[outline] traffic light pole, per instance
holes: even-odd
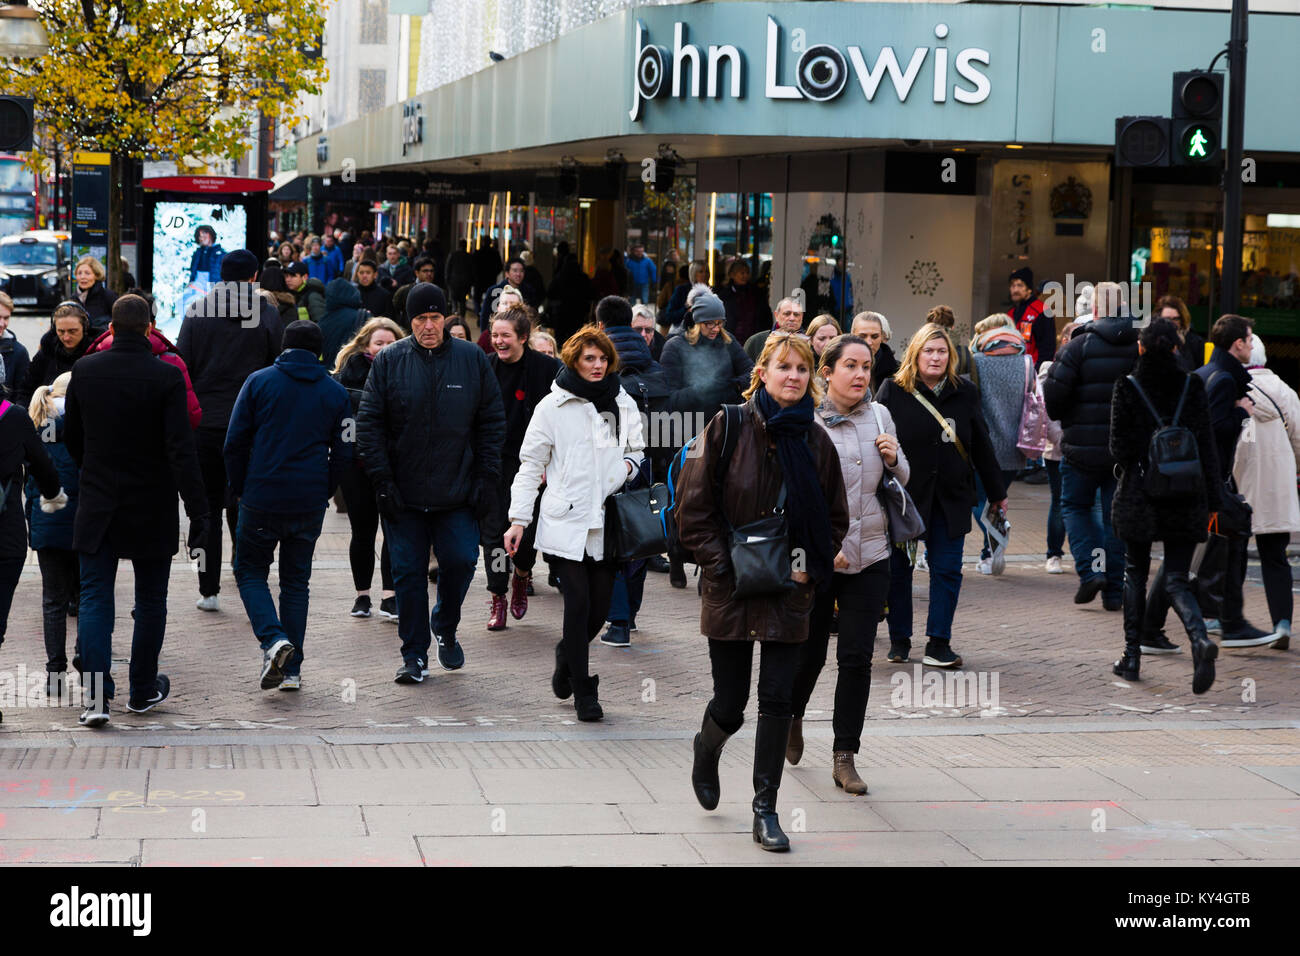
[[[1223,184],[1224,198],[1223,263],[1219,314],[1237,312],[1240,305],[1240,288],[1243,235],[1242,206],[1244,131],[1244,120],[1248,26],[1247,14],[1248,0],[1233,0],[1231,15],[1231,31],[1228,51],[1229,71],[1227,146]]]

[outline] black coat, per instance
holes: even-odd
[[[1219,509],[1221,481],[1218,477],[1219,464],[1211,429],[1205,388],[1198,376],[1191,374],[1188,392],[1178,424],[1191,430],[1196,439],[1206,488],[1194,499],[1179,503],[1154,502],[1146,496],[1144,471],[1150,439],[1157,426],[1151,412],[1126,377],[1119,378],[1114,385],[1111,411],[1110,450],[1121,470],[1112,508],[1112,520],[1117,536],[1127,542],[1173,541],[1194,542],[1206,540],[1209,512]],[[1166,424],[1170,424],[1188,374],[1182,370],[1177,359],[1167,356],[1141,356],[1132,372]]]
[[[895,423],[898,439],[911,469],[907,489],[924,521],[928,522],[935,507],[941,507],[950,536],[964,535],[971,530],[973,508],[977,499],[974,476],[977,469],[990,501],[1004,500],[1007,493],[982,411],[978,389],[968,381],[959,378],[956,388],[947,383],[937,396],[918,379],[916,387],[945,419],[950,421],[970,459],[968,463],[931,413],[913,396],[892,380],[882,383],[873,399],[888,408]]]
[[[364,287],[357,285],[361,300],[361,307],[369,312],[372,317],[378,316],[396,319],[400,318],[394,306],[394,299],[393,292],[382,287],[376,282]]]
[[[1251,376],[1240,361],[1224,350],[1215,346],[1209,362],[1194,373],[1205,383],[1209,410],[1210,426],[1213,432],[1218,460],[1221,481],[1226,481],[1232,473],[1236,444],[1242,433],[1242,425],[1250,414],[1244,409],[1236,406],[1236,402],[1246,395],[1251,383]]]
[[[80,302],[88,313],[92,327],[99,329],[105,328],[110,324],[112,307],[117,297],[115,293],[106,288],[103,282],[97,280],[87,291],[83,302],[80,291],[74,288],[72,300]]]
[[[207,502],[188,416],[185,377],[178,368],[156,357],[144,336],[118,333],[110,350],[89,355],[76,366],[66,397],[65,446],[81,468],[78,507],[74,527],[74,550],[92,554],[108,546],[117,557],[165,558],[178,552],[179,526],[176,503],[178,489],[190,517],[207,514]]]
[[[1138,333],[1130,317],[1098,319],[1088,323],[1056,355],[1043,387],[1048,416],[1063,425],[1062,455],[1073,468],[1095,472],[1109,471],[1114,463],[1109,444],[1111,401],[1115,381],[1131,372],[1138,356],[1137,343]]]
[[[689,415],[682,430],[683,437],[688,439],[710,422],[723,405],[743,402],[742,393],[749,385],[754,364],[736,338],[724,343],[722,334],[711,340],[701,332],[695,344],[691,344],[684,333],[669,337],[659,360],[672,393],[672,410]]]
[[[250,303],[259,310],[257,323],[244,327],[247,321],[237,313],[241,310],[217,299],[227,293],[223,285],[190,304],[178,335],[176,348],[189,369],[194,391],[203,410],[200,428],[226,430],[236,397],[249,375],[272,364],[281,351],[283,328],[277,306],[265,297],[241,290],[238,296],[240,303]]]
[[[357,423],[357,449],[376,488],[393,481],[406,507],[426,511],[450,510],[474,503],[478,489],[495,489],[501,473],[501,450],[505,435],[505,415],[498,382],[484,351],[473,344],[449,336],[433,351],[419,346],[413,337],[404,338],[378,352],[364,387]]]
[[[550,393],[552,385],[562,366],[560,361],[525,345],[524,356],[519,360],[524,363],[523,375],[524,381],[523,416],[516,416],[515,421],[507,420],[502,451],[501,483],[508,486],[513,480],[519,468],[519,454],[526,431],[538,403]],[[500,360],[495,352],[487,358],[495,378]]]
[[[51,384],[61,374],[72,369],[75,363],[85,355],[95,336],[90,332],[86,332],[79,343],[71,351],[65,348],[54,330],[50,329],[42,335],[36,354],[31,360],[24,380],[19,388],[16,403],[25,408],[29,405],[34,392],[38,387]]]
[[[0,500],[5,517],[0,522],[0,558],[22,560],[27,556],[28,542],[23,515],[24,466],[28,468],[29,477],[34,480],[42,496],[52,498],[58,494],[61,484],[58,472],[39,434],[24,409],[13,406],[0,417],[0,494],[7,492],[7,497]]]
[[[0,336],[0,360],[3,364],[3,379],[0,383],[3,388],[0,396],[15,402],[25,382],[30,366],[30,356],[25,347],[13,336],[12,332],[7,331]]]
[[[871,387],[874,392],[886,381],[892,378],[897,372],[899,368],[899,363],[888,343],[882,341],[873,359],[870,377]]]

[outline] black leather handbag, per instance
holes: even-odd
[[[606,529],[606,558],[622,563],[641,560],[666,553],[667,543],[661,513],[668,503],[667,486],[661,482],[653,485],[613,494],[606,501],[605,515]]]
[[[783,483],[772,515],[736,528],[729,528],[729,551],[735,582],[734,598],[738,600],[752,597],[775,596],[791,591],[795,585],[791,577],[792,567],[787,524],[784,508],[786,500],[786,487]]]

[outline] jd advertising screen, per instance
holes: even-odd
[[[152,291],[155,299],[158,329],[174,340],[189,302],[206,294],[212,285],[220,281],[221,262],[227,253],[246,248],[248,211],[245,205],[195,201],[159,201],[153,204],[152,235]]]

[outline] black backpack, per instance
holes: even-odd
[[[670,433],[671,392],[664,374],[657,366],[640,372],[624,369],[618,373],[623,388],[636,403],[644,424],[643,437],[646,444],[645,454],[651,463],[654,476],[657,481],[662,479],[671,460],[678,450],[663,439]]]
[[[1186,378],[1173,418],[1167,425],[1134,376],[1129,374],[1128,379],[1155,419],[1158,426],[1150,439],[1145,467],[1145,494],[1154,502],[1180,501],[1196,497],[1204,491],[1204,478],[1196,440],[1191,430],[1178,424],[1190,386],[1190,376]]]

